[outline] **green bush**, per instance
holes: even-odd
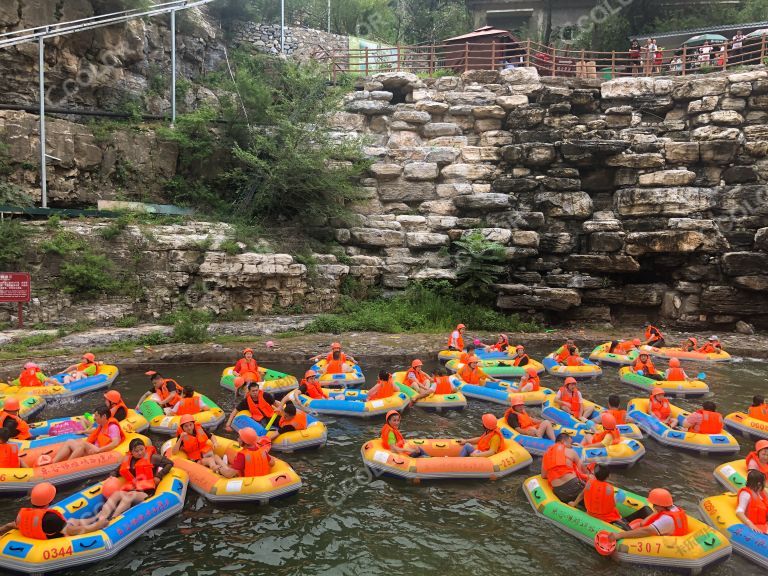
[[[117,291],[121,285],[116,277],[113,263],[103,255],[94,253],[84,252],[75,259],[66,261],[61,267],[60,271],[59,286],[62,291],[80,298],[92,298],[102,294]]]
[[[135,316],[124,316],[116,321],[115,326],[121,328],[131,328],[137,326],[140,320]]]
[[[478,230],[472,232],[452,244],[458,248],[455,257],[457,268],[457,276],[460,282],[457,289],[468,300],[480,301],[492,297],[491,287],[506,269],[501,265],[504,261],[505,251],[504,247],[499,243],[487,240]]]
[[[58,336],[54,334],[34,334],[36,335],[29,336],[3,346],[3,350],[7,352],[18,353],[22,353],[39,346],[50,343],[57,340]]]
[[[208,330],[210,318],[208,313],[192,310],[179,310],[172,314],[174,319],[173,326],[172,341],[180,343],[201,343],[206,342],[209,338]]]
[[[0,223],[0,269],[10,270],[16,268],[22,260],[28,248],[28,239],[30,231],[16,220],[2,220]]]
[[[52,238],[41,243],[40,248],[44,253],[62,256],[67,256],[72,254],[81,253],[88,250],[89,246],[86,240],[79,236],[65,230],[59,230]],[[53,229],[58,226],[58,221],[54,223],[52,217],[49,221],[49,226]]]
[[[227,239],[221,243],[220,248],[221,250],[230,255],[235,255],[241,253],[240,247],[236,241],[232,239]]]

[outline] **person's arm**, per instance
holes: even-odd
[[[231,424],[239,411],[237,405],[232,411],[229,417],[225,426],[225,430],[228,432],[232,432]]]
[[[137,403],[135,409],[135,410],[139,410],[141,405],[151,394],[151,392],[145,392],[140,398]]]
[[[179,453],[184,438],[186,434],[185,432],[182,432],[177,438],[175,443],[173,444],[172,449],[172,454],[176,455],[177,454]]]
[[[210,411],[210,407],[205,404],[203,400],[202,396],[198,396],[198,408],[200,412]]]
[[[70,366],[69,366],[64,369],[60,372],[57,374],[64,374],[73,371],[77,368],[77,364],[75,364]]]
[[[9,522],[1,526],[0,527],[0,535],[4,534],[9,531],[17,528],[17,526],[15,520],[10,522]]]
[[[574,500],[568,503],[569,506],[574,507],[578,506],[578,505],[583,499],[585,490],[583,489],[582,489]]]
[[[656,529],[652,526],[645,526],[627,531],[611,532],[607,533],[610,540],[616,541],[622,539],[644,538],[650,536],[655,536],[659,535]]]
[[[458,443],[462,445],[467,444],[476,444],[479,442],[480,438],[479,436],[467,439],[458,439]]]
[[[735,511],[736,516],[741,520],[744,525],[753,530],[757,530],[753,522],[746,516],[745,512],[749,504],[752,495],[747,492],[741,492],[738,497],[738,503],[737,507]]]
[[[173,461],[162,455],[158,454],[154,454],[152,457],[153,463],[156,467],[156,471],[155,480],[158,482],[165,476],[170,472],[174,465]]]
[[[356,359],[352,356],[351,355],[347,355],[346,357],[347,361],[352,363],[357,364],[357,363]]]
[[[165,399],[161,400],[159,404],[164,407],[170,404],[174,399],[178,398],[178,394],[176,390],[174,388],[173,390],[169,390],[169,394]]]

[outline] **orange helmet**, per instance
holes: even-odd
[[[304,377],[305,379],[318,376],[317,375],[317,373],[312,370],[307,370],[304,375]]]
[[[617,424],[615,416],[612,414],[607,412],[603,412],[601,416],[601,423],[604,429],[609,430],[614,430]]]
[[[510,397],[510,403],[512,407],[523,405],[525,404],[525,403],[521,395],[514,395]]]
[[[95,362],[95,355],[92,353],[88,352],[84,354],[81,357],[92,363]]]
[[[48,505],[52,502],[56,495],[57,491],[54,485],[48,482],[44,482],[33,487],[30,494],[30,499],[33,506],[43,507]]]
[[[181,426],[188,423],[193,422],[195,422],[194,416],[190,414],[185,414],[181,416],[179,424]]]
[[[253,428],[247,427],[239,430],[238,434],[241,440],[247,444],[252,445],[256,444],[259,439],[259,435]]]
[[[533,366],[528,366],[526,369],[526,373],[530,376],[536,376],[539,374],[538,373],[537,369]]]
[[[671,358],[669,361],[669,366],[672,367],[680,367],[680,360],[677,358]]]
[[[760,440],[756,442],[755,447],[755,452],[759,452],[763,450],[768,449],[768,440]]]
[[[489,430],[494,430],[497,426],[497,420],[496,416],[490,413],[486,413],[482,415],[482,423],[485,428]]]
[[[102,495],[106,500],[112,495],[117,492],[121,490],[122,486],[122,482],[120,478],[114,477],[108,477],[102,484]]]
[[[153,370],[150,370],[145,372],[145,375],[152,377],[156,375],[157,373],[157,372]]]
[[[479,362],[479,358],[477,356],[473,355],[474,356],[470,356],[467,360],[467,364],[477,363]]]
[[[524,345],[518,344],[520,345],[516,345],[516,350],[523,350],[525,349]]]
[[[414,359],[411,364],[411,366],[412,368],[419,367],[423,366],[423,362],[419,359]]]
[[[20,405],[19,401],[15,396],[11,396],[6,398],[4,403],[3,410],[8,411],[16,411],[20,410]]]
[[[652,388],[651,395],[652,397],[661,394],[665,394],[665,391],[660,387],[657,386]]]
[[[673,498],[671,494],[668,490],[661,488],[655,488],[650,491],[648,495],[648,500],[652,505],[665,507],[669,507],[673,506]]]
[[[465,324],[461,323],[459,324],[458,324],[456,329],[458,330],[467,328],[466,327]]]
[[[116,390],[110,390],[104,393],[104,398],[110,402],[114,404],[118,404],[122,401],[122,397],[120,393]]]
[[[385,421],[388,422],[391,417],[395,415],[399,415],[399,412],[396,410],[391,410],[387,412],[385,417]]]
[[[636,338],[632,340],[633,345],[638,346],[640,346],[642,343],[640,339],[638,338]]]
[[[243,355],[250,352],[251,353],[253,353],[253,349],[251,348],[245,348],[242,352]]]
[[[564,385],[571,385],[569,384],[577,385],[577,382],[575,378],[571,377],[567,377],[564,381]]]
[[[331,345],[331,349],[334,350],[341,350],[342,347],[340,343],[338,342],[333,342]]]

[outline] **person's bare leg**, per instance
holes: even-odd
[[[115,519],[132,507],[142,502],[148,498],[147,493],[136,491],[134,492],[127,492],[125,497],[121,501],[115,509],[112,516]]]
[[[229,479],[237,477],[238,473],[237,471],[225,465],[220,468],[219,473],[222,476]]]
[[[71,440],[64,443],[59,449],[55,455],[51,463],[56,463],[64,461],[69,459],[73,453],[75,447],[79,441],[75,440]]]

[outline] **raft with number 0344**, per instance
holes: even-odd
[[[407,455],[396,453],[384,448],[379,438],[368,441],[361,447],[361,455],[365,465],[377,474],[385,474],[411,480],[462,479],[483,479],[496,480],[530,465],[532,461],[531,455],[519,444],[505,435],[503,449],[490,457],[459,457],[463,447],[456,439],[406,439],[406,447],[411,446],[420,448],[431,457],[414,458]]]
[[[351,387],[358,387],[365,383],[365,377],[359,365],[349,361],[345,363],[349,370],[348,372],[329,374],[324,373],[325,368],[327,361],[322,359],[309,368],[318,375],[317,380],[322,386],[342,388]]]
[[[261,390],[275,394],[281,394],[290,392],[298,387],[298,381],[294,376],[269,369],[263,367],[259,367],[259,372],[261,376],[261,380],[259,386]],[[231,366],[223,369],[219,385],[231,391],[235,392],[235,380],[236,376],[233,372],[235,366]]]
[[[290,452],[323,446],[327,440],[327,429],[324,423],[307,413],[307,428],[303,430],[294,430],[280,434],[271,441],[271,446],[273,451]],[[267,436],[267,431],[263,426],[252,418],[249,411],[239,411],[232,423],[232,428],[238,431],[245,428],[253,428],[259,436]],[[274,428],[277,429],[277,421]]]
[[[24,396],[17,398],[20,404],[19,417],[24,420],[28,420],[36,414],[43,410],[46,405],[46,400],[39,396],[29,395],[31,396]],[[7,396],[0,396],[0,411],[4,407]]]
[[[67,383],[62,382],[66,374],[57,374],[50,377],[60,382],[56,385],[24,386],[16,386],[5,384],[0,384],[0,395],[16,395],[21,398],[32,395],[52,399],[76,397],[93,391],[111,386],[119,374],[119,369],[115,365],[97,364],[97,374]]]
[[[48,482],[58,485],[74,482],[112,472],[117,468],[127,452],[130,441],[135,438],[141,439],[148,446],[150,441],[145,437],[137,434],[126,434],[124,440],[111,451],[88,455],[57,463],[49,463],[56,454],[58,447],[54,445],[19,450],[19,458],[26,467],[14,468],[0,468],[0,492],[15,492],[29,490],[35,485],[44,482]]]
[[[414,405],[421,408],[438,411],[449,410],[459,410],[465,408],[467,404],[466,398],[462,392],[458,391],[447,394],[432,394],[416,401]],[[417,392],[407,384],[405,384],[405,380],[407,372],[401,371],[392,374],[393,381],[400,391],[406,395],[410,400],[417,396]]]
[[[188,475],[182,470],[174,467],[159,483],[153,496],[129,509],[122,515],[114,519],[102,530],[77,536],[67,536],[44,540],[31,539],[23,536],[15,529],[0,537],[0,568],[31,574],[49,573],[90,563],[102,562],[116,555],[146,532],[182,511],[188,484]],[[105,502],[102,492],[103,481],[84,489],[62,500],[52,507],[67,519],[83,519],[95,517]]]
[[[478,363],[478,367],[486,374],[495,378],[518,378],[523,376],[526,372],[527,368],[534,367],[539,374],[545,370],[544,365],[536,360],[530,359],[526,365],[522,366],[515,366],[511,360],[491,360],[481,359]],[[446,368],[451,372],[456,373],[462,369],[465,365],[459,362],[458,358],[449,360],[446,364]]]
[[[768,534],[755,531],[744,524],[735,513],[738,502],[738,494],[726,493],[702,499],[699,508],[705,521],[728,538],[733,548],[736,552],[752,562],[768,570]]]
[[[182,416],[173,414],[166,415],[163,408],[155,401],[148,399],[143,402],[138,411],[149,421],[150,431],[155,433],[169,435],[176,434]],[[196,423],[201,425],[206,430],[213,430],[225,420],[225,413],[218,405],[205,395],[195,393],[195,397],[201,397],[203,402],[209,409],[193,415]]]
[[[177,440],[171,439],[162,446],[162,453],[173,461],[175,466],[183,470],[188,474],[191,487],[206,499],[212,502],[251,502],[266,503],[274,499],[291,495],[299,491],[302,485],[301,479],[289,464],[276,458],[270,472],[262,476],[225,478],[203,465],[189,460],[186,454],[181,450],[175,455],[171,453],[171,448]],[[221,457],[226,456],[229,462],[233,462],[239,450],[238,441],[214,435],[216,443],[214,453]]]
[[[636,388],[650,393],[656,387],[660,387],[669,397],[694,397],[706,395],[709,391],[708,385],[704,382],[700,380],[680,381],[656,380],[634,372],[630,367],[626,366],[619,369],[619,375],[621,382],[628,384]]]
[[[589,406],[593,407],[593,412],[590,420],[585,420],[577,419],[569,413],[555,406],[552,400],[548,400],[542,407],[542,416],[549,420],[566,428],[585,433],[603,432],[603,427],[599,419],[606,409],[598,404],[586,400],[582,400],[585,406]],[[643,435],[639,427],[633,423],[625,423],[623,424],[617,424],[616,428],[620,435],[627,438],[642,439]]]
[[[697,451],[701,453],[731,453],[738,452],[740,448],[738,441],[729,433],[725,430],[716,434],[709,434],[690,432],[669,427],[653,415],[648,413],[649,400],[645,398],[635,398],[628,403],[627,412],[627,418],[637,424],[639,428],[648,434],[661,444],[683,449]],[[682,426],[683,420],[690,414],[675,405],[670,405],[671,413],[676,419],[678,426]]]
[[[592,362],[611,365],[624,366],[633,364],[637,358],[639,354],[637,349],[630,350],[627,354],[620,354],[609,352],[611,342],[606,342],[595,347],[590,354],[589,358]]]
[[[553,428],[555,435],[565,432],[570,434],[574,443],[572,447],[585,464],[596,463],[610,467],[619,468],[630,468],[645,456],[646,451],[642,443],[635,439],[623,438],[617,443],[607,447],[601,445],[586,447],[579,445],[586,440],[583,431],[572,430],[554,423]],[[505,434],[509,433],[511,437],[533,455],[543,456],[547,449],[555,443],[545,437],[532,436],[521,434],[512,428],[504,418],[499,418],[499,427]]]
[[[733,461],[724,463],[717,466],[713,472],[715,479],[724,487],[731,492],[735,493],[746,486],[746,478],[748,473],[747,464],[745,458]]]
[[[468,398],[483,400],[507,406],[509,405],[510,397],[515,396],[520,396],[526,406],[537,406],[542,404],[549,398],[553,397],[554,393],[551,389],[545,387],[541,387],[536,391],[519,392],[519,385],[508,381],[502,381],[498,382],[486,381],[483,385],[467,384],[459,377],[454,375],[450,378],[459,388],[464,395]]]
[[[683,536],[662,535],[620,540],[612,556],[617,561],[697,574],[706,567],[729,557],[733,551],[727,539],[696,518],[687,515],[689,533]],[[537,515],[585,543],[594,546],[596,533],[603,531],[620,532],[618,527],[590,515],[584,510],[570,506],[557,498],[548,482],[540,476],[533,476],[523,481],[523,491]],[[646,499],[629,491],[616,488],[615,499],[617,510],[624,518],[649,505]]]
[[[724,362],[732,360],[731,356],[728,352],[722,351],[711,353],[704,353],[696,351],[685,351],[680,348],[672,347],[663,347],[659,348],[645,345],[640,347],[640,351],[649,353],[651,356],[668,359],[673,358],[678,358],[679,360],[709,362]]]
[[[302,406],[314,412],[321,414],[367,418],[384,415],[390,410],[400,411],[406,408],[410,401],[409,397],[401,391],[388,397],[374,400],[367,400],[367,390],[348,389],[344,390],[322,388],[329,398],[315,399],[305,395],[299,396]]]
[[[768,422],[753,417],[743,412],[734,412],[724,416],[724,425],[731,430],[746,437],[750,437],[756,439],[768,439]]]
[[[560,349],[543,358],[542,362],[547,372],[552,375],[563,378],[572,377],[578,380],[584,379],[595,378],[599,377],[602,373],[602,368],[588,359],[582,359],[584,365],[574,366],[562,365],[556,361],[556,357],[559,353]]]

